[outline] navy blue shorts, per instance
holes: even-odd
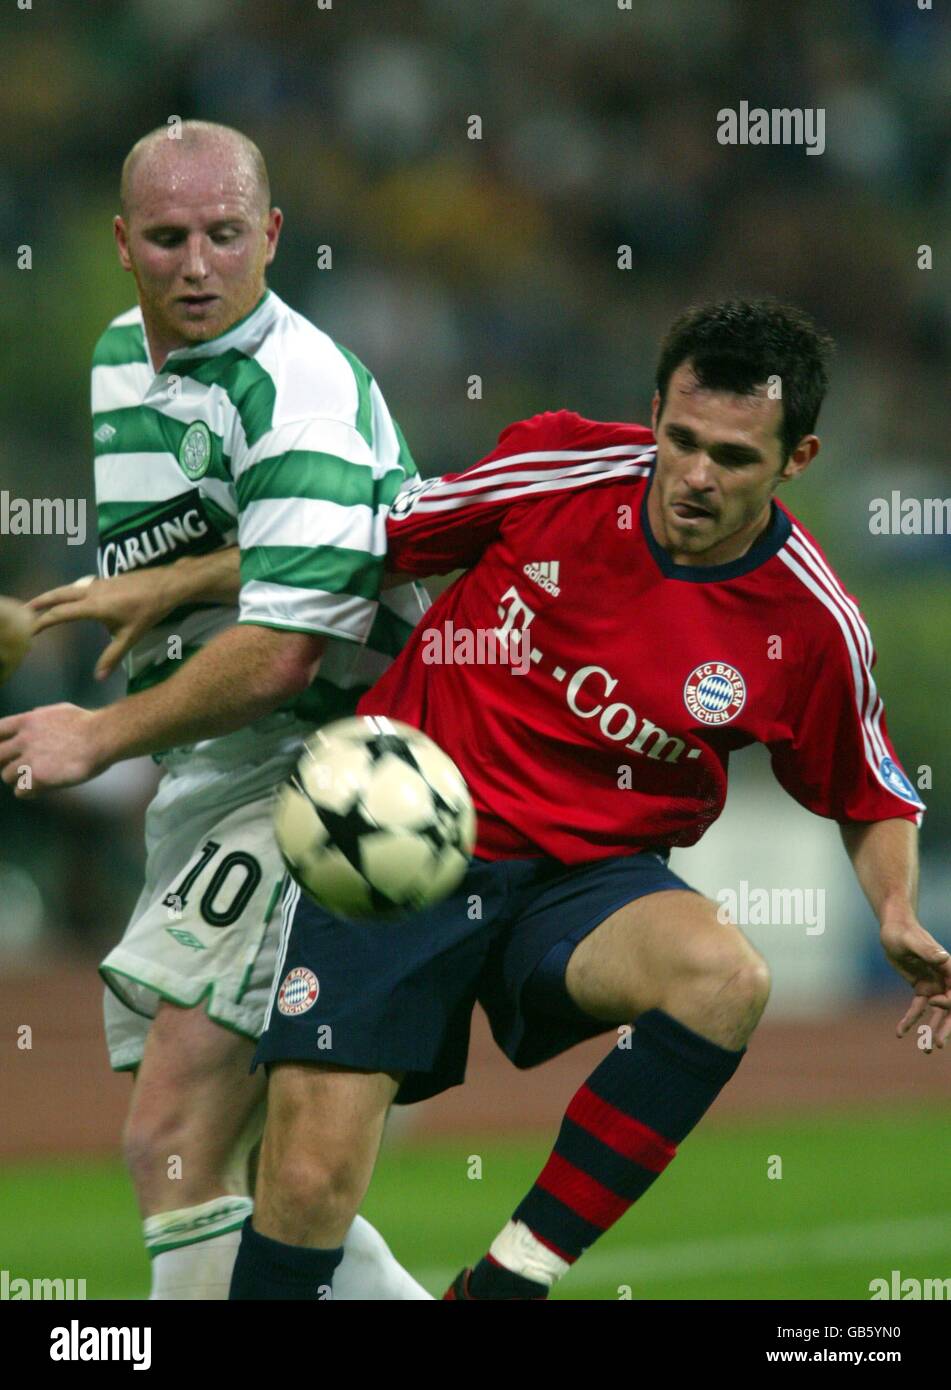
[[[652,893],[690,887],[668,868],[664,854],[646,851],[570,867],[548,858],[489,861],[474,858],[459,889],[435,906],[394,921],[354,922],[329,915],[289,881],[284,901],[285,925],[271,1008],[252,1065],[291,1061],[332,1063],[358,1069],[405,1073],[396,1102],[406,1104],[432,1096],[464,1081],[472,1012],[477,998],[487,1013],[496,1043],[518,1068],[531,1067],[610,1027],[577,1009],[564,987],[565,970],[574,946],[623,904]]]

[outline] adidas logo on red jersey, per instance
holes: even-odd
[[[538,584],[547,592],[556,597],[561,593],[558,583],[560,561],[551,562],[531,562],[525,565],[523,572],[534,582]]]

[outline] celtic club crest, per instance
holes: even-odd
[[[190,480],[196,481],[205,475],[210,465],[212,454],[211,434],[207,425],[202,421],[196,421],[188,427],[182,438],[179,450],[179,461],[183,471]]]

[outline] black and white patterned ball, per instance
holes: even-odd
[[[297,767],[278,792],[274,821],[277,842],[290,873],[312,898],[335,915],[351,918],[387,917],[431,905],[451,893],[465,873],[475,840],[475,815],[467,785],[453,761],[426,735],[409,725],[382,717],[351,717],[322,727],[307,741]]]

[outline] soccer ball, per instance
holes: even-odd
[[[274,821],[277,843],[291,875],[312,898],[335,915],[352,918],[396,915],[432,904],[449,894],[462,880],[475,842],[475,815],[466,783],[451,759],[426,735],[407,724],[380,717],[351,717],[323,726],[307,741],[297,767],[278,792]]]

